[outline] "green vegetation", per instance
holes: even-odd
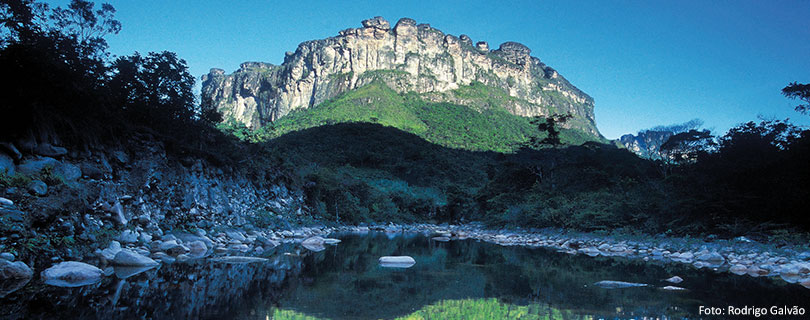
[[[462,87],[450,93],[470,106],[466,106],[449,103],[435,103],[424,100],[415,93],[398,94],[378,79],[370,84],[348,92],[313,108],[296,110],[268,126],[252,131],[234,121],[226,121],[219,125],[220,129],[235,135],[243,140],[259,142],[291,132],[329,124],[361,122],[376,123],[413,133],[433,143],[452,148],[483,151],[513,152],[533,138],[543,138],[543,133],[537,131],[529,118],[513,115],[503,108],[503,104],[518,101],[503,90],[477,83]],[[566,144],[581,144],[588,141],[599,141],[594,137],[577,129],[561,129],[561,140]],[[374,74],[407,74],[403,71],[390,70],[373,71]]]
[[[448,300],[440,301],[435,304],[427,306],[407,316],[396,318],[400,320],[454,319],[460,320],[473,319],[535,319],[539,320],[568,319],[590,319],[591,317],[578,316],[571,313],[540,305],[530,305],[526,306],[514,305],[503,303],[494,298],[488,299],[476,299]]]
[[[501,302],[494,298],[487,299],[477,299],[443,300],[431,305],[426,306],[408,315],[396,318],[398,320],[423,320],[432,319],[465,320],[514,319],[537,320],[576,319],[593,319],[589,316],[580,316],[568,311],[563,311],[537,304],[532,304],[527,306],[515,305]],[[309,316],[292,310],[273,309],[272,319],[283,320],[312,320],[327,319]]]

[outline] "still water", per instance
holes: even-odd
[[[681,265],[637,261],[620,258],[574,256],[541,248],[505,247],[473,240],[436,242],[420,235],[398,235],[372,233],[333,235],[344,241],[315,253],[294,244],[285,244],[263,254],[270,261],[251,263],[225,263],[204,259],[172,264],[135,274],[130,270],[119,270],[99,283],[77,288],[48,287],[36,278],[14,292],[7,293],[8,282],[0,290],[0,318],[7,319],[406,319],[478,319],[511,318],[529,319],[702,318],[698,313],[700,305],[726,308],[730,306],[797,306],[810,310],[810,290],[778,279],[740,276]],[[378,257],[388,255],[409,255],[416,259],[416,265],[408,269],[383,268],[378,265]],[[649,284],[645,287],[606,289],[592,285],[604,279]],[[661,280],[675,275],[685,279],[678,286],[688,290],[674,292],[659,289],[669,284]]]

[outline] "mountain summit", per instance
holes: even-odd
[[[401,95],[416,93],[424,101],[435,103],[448,103],[469,107],[478,111],[495,108],[501,108],[514,115],[525,117],[570,114],[574,117],[565,126],[595,138],[601,137],[595,125],[592,98],[571,84],[555,70],[531,55],[529,47],[515,42],[505,42],[493,51],[485,41],[475,43],[466,35],[456,36],[447,34],[426,24],[418,24],[411,18],[401,18],[392,29],[390,23],[381,17],[362,21],[362,28],[348,28],[331,38],[302,42],[294,52],[287,52],[284,61],[281,65],[258,62],[245,62],[233,74],[225,74],[224,70],[215,68],[202,77],[202,103],[214,106],[227,121],[233,120],[256,130],[285,116],[294,110],[312,108],[348,92],[376,82],[381,83]],[[482,99],[459,93],[471,87],[484,89]],[[359,106],[375,104],[373,97],[354,101]]]

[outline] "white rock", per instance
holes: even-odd
[[[666,286],[661,288],[662,290],[671,291],[682,291],[686,290],[685,288],[673,286]]]
[[[82,286],[98,282],[101,278],[103,273],[102,270],[96,267],[85,263],[74,261],[64,261],[45,270],[41,273],[41,277],[46,284],[64,287],[75,287]]]
[[[386,267],[404,268],[408,268],[415,265],[416,261],[412,257],[408,256],[382,256],[378,261],[381,266]]]

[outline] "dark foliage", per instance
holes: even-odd
[[[810,112],[810,84],[801,84],[797,82],[794,82],[782,89],[782,94],[789,98],[798,99],[805,103],[795,106],[795,110],[802,113],[807,114]]]

